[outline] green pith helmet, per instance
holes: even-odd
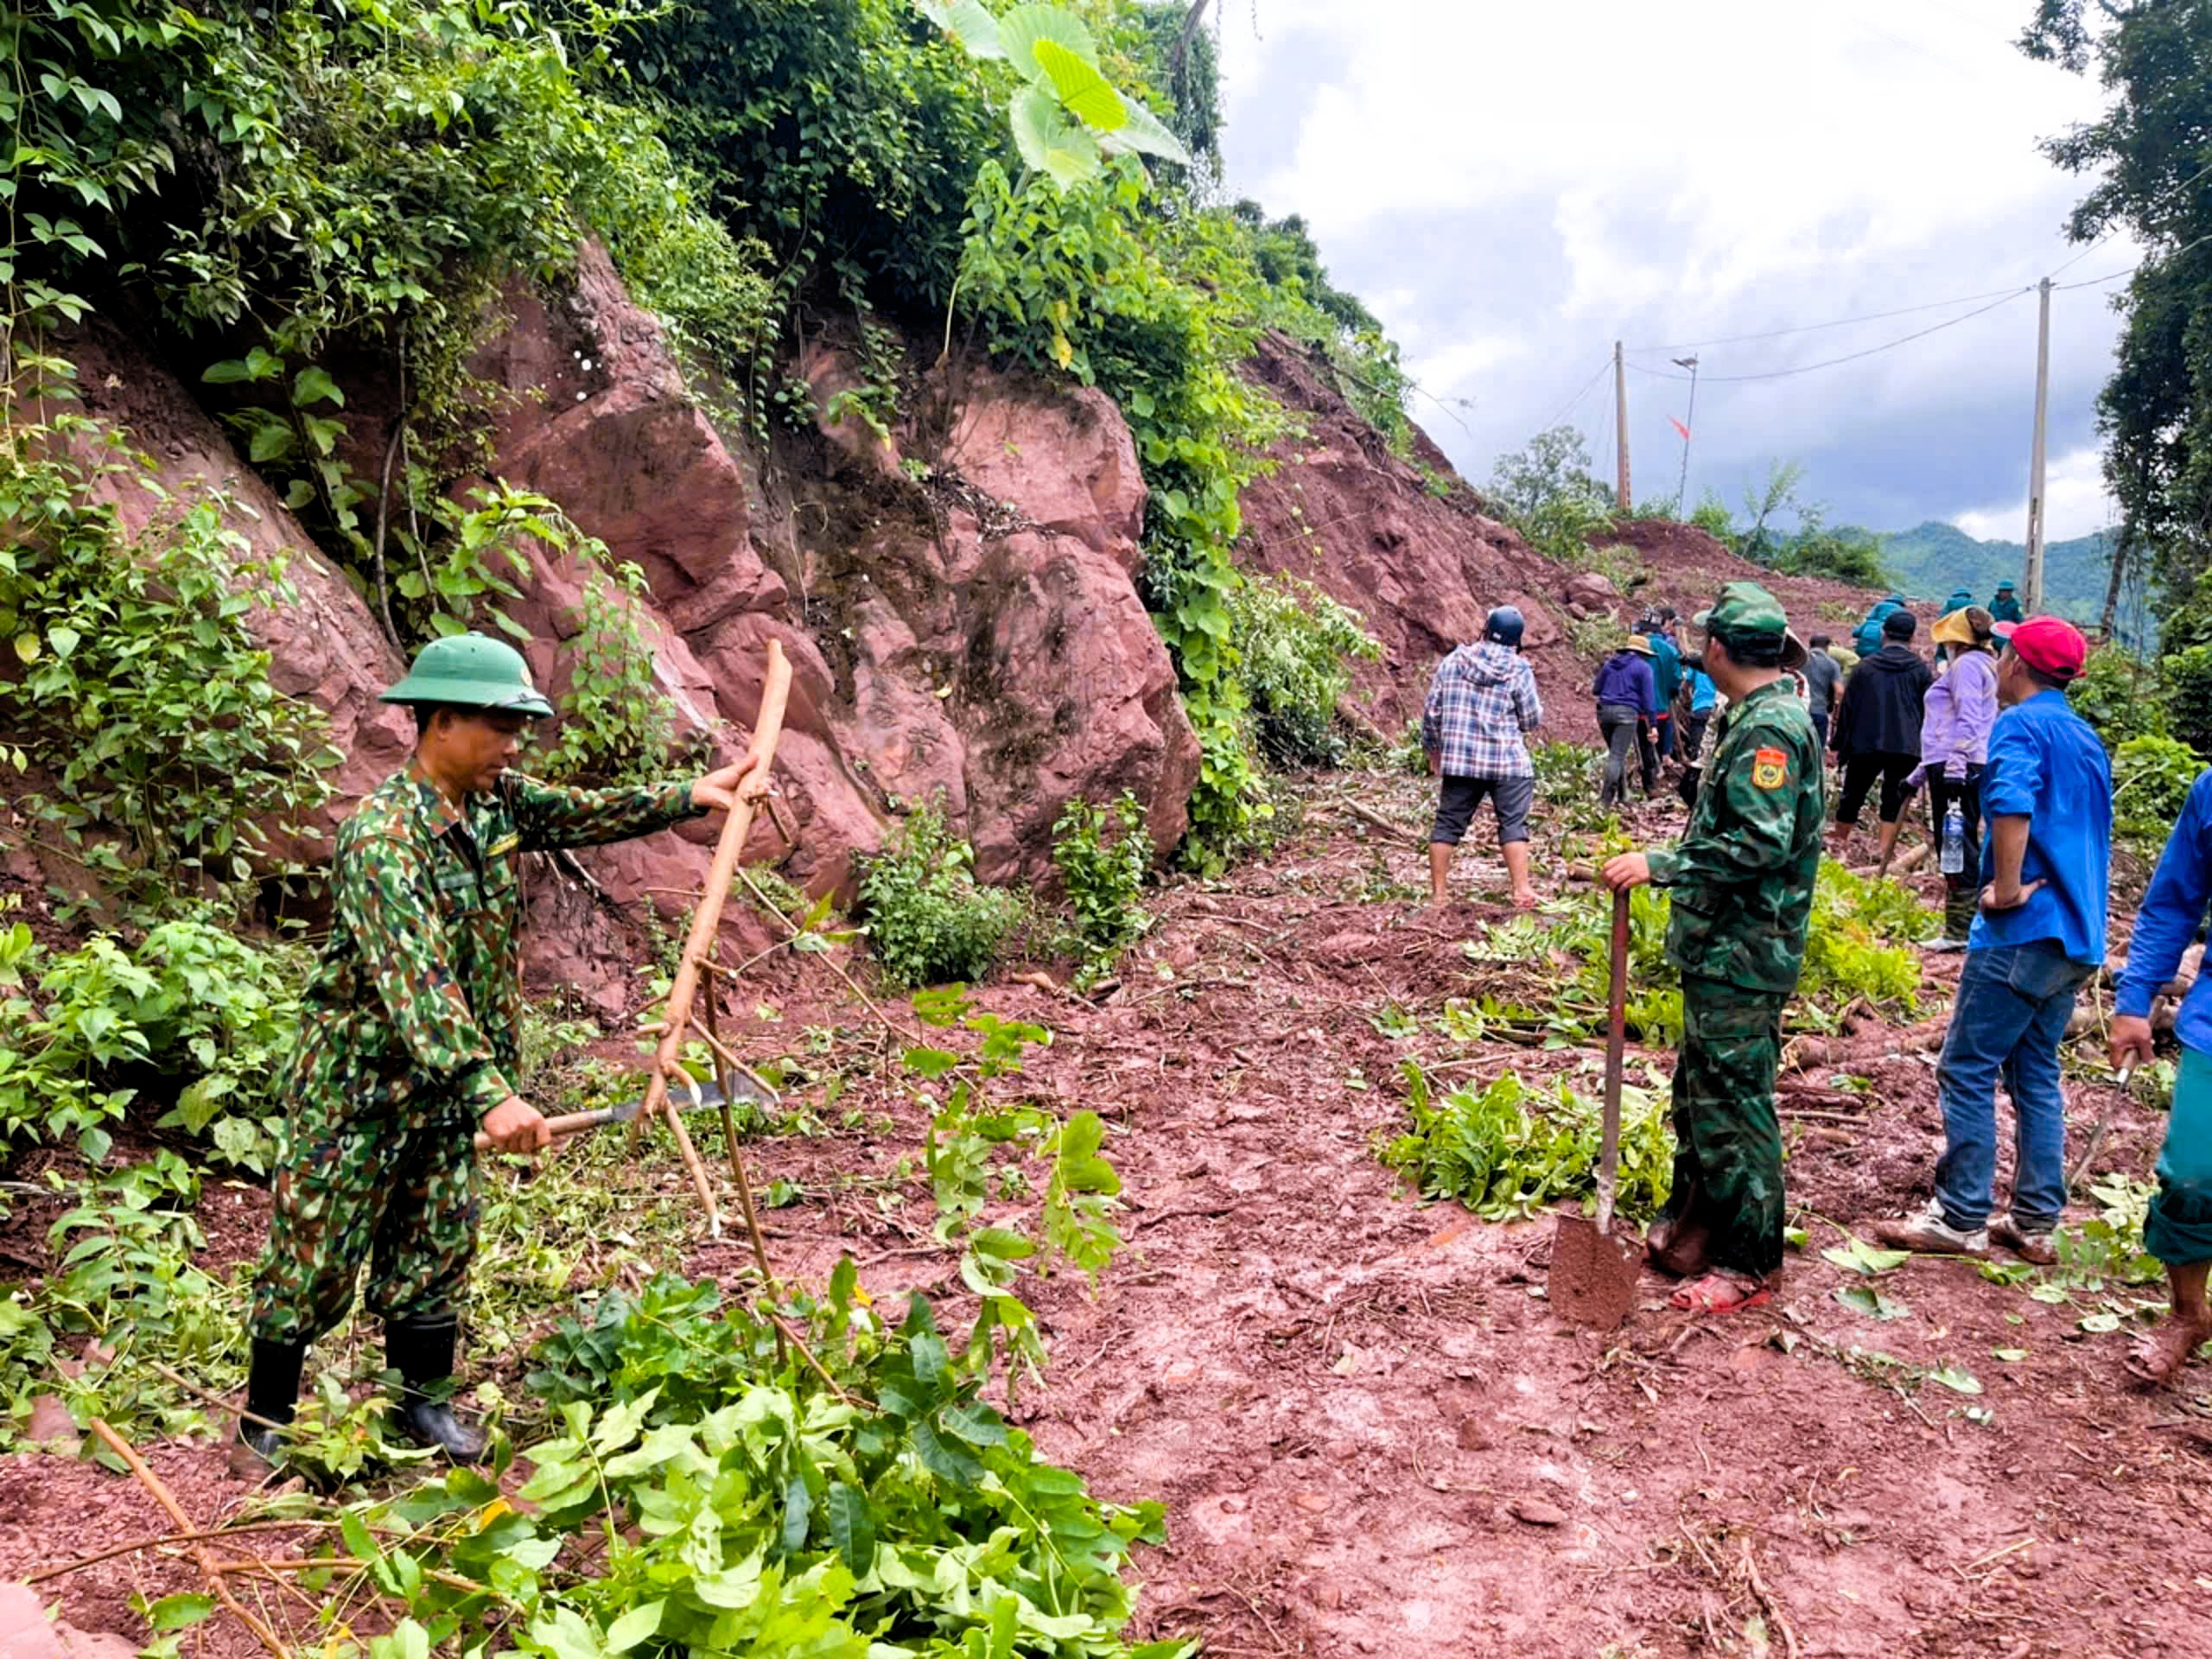
[[[550,717],[555,711],[533,686],[525,659],[510,645],[481,634],[468,632],[433,640],[419,652],[407,677],[381,695],[381,702],[407,705],[440,704],[521,714],[536,718]]]

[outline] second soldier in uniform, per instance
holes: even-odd
[[[1713,1313],[1762,1303],[1782,1261],[1784,1224],[1783,1150],[1773,1098],[1783,1009],[1800,977],[1818,865],[1824,803],[1821,751],[1807,708],[1784,672],[1806,659],[1778,602],[1756,582],[1727,583],[1712,608],[1695,620],[1707,633],[1706,668],[1727,702],[1685,833],[1675,849],[1614,856],[1602,874],[1617,892],[1650,881],[1672,896],[1666,953],[1681,974],[1685,1029],[1672,1087],[1676,1150],[1670,1198],[1649,1238],[1652,1260],[1686,1279],[1672,1298],[1676,1306]]]

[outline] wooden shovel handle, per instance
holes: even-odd
[[[1614,893],[1610,949],[1610,976],[1607,1042],[1596,1224],[1602,1236],[1609,1236],[1617,1186],[1625,1039],[1625,996],[1630,926],[1630,894],[1624,889]]]

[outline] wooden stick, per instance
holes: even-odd
[[[314,1557],[267,1560],[257,1559],[217,1564],[216,1572],[224,1574],[247,1573],[295,1573],[324,1569],[356,1573],[369,1572],[371,1564],[353,1557]],[[470,1595],[480,1595],[520,1611],[518,1604],[493,1589],[462,1576],[418,1565],[423,1577]]]
[[[813,1354],[796,1331],[792,1330],[780,1316],[772,1311],[766,1311],[765,1315],[781,1338],[785,1338],[836,1397],[842,1403],[874,1413],[880,1413],[880,1408],[870,1402],[848,1395]]]
[[[1417,846],[1423,844],[1414,832],[1356,801],[1342,800],[1338,805],[1356,817],[1409,844]]]
[[[233,1405],[222,1396],[194,1382],[162,1362],[149,1359],[146,1361],[149,1367],[172,1383],[206,1403],[246,1421],[289,1437],[300,1432],[295,1425],[281,1423]]]
[[[724,1101],[723,1119],[733,1175],[738,1187],[742,1215],[764,1284],[772,1296],[780,1300],[780,1287],[768,1261],[764,1238],[751,1195],[749,1176],[740,1148],[728,1102],[734,1080],[729,1069],[719,1071]],[[709,981],[706,1006],[709,1027],[695,1026],[696,1032],[706,1041],[721,1067],[742,1071],[764,1096],[773,1093],[723,1045],[711,1029],[715,999],[713,984]],[[779,1330],[779,1351],[784,1344]]]
[[[102,1419],[95,1417],[90,1422],[91,1430],[124,1461],[133,1475],[162,1507],[181,1532],[193,1533],[198,1530],[162,1482],[129,1443]],[[188,1546],[213,1592],[226,1607],[248,1629],[275,1659],[291,1659],[285,1648],[265,1624],[242,1605],[223,1581],[220,1565],[203,1543],[194,1542]]]
[[[718,1035],[717,1007],[719,1001],[718,982],[711,972],[702,981],[704,1022],[703,1030],[717,1063],[717,1080],[721,1091],[721,1116],[734,1177],[742,1184],[744,1173],[737,1147],[737,1136],[731,1099],[734,1080]],[[710,969],[717,965],[711,953],[705,964]]]
[[[741,793],[725,821],[666,1003],[665,1022],[639,1117],[641,1122],[664,1109],[669,1077],[677,1065],[703,963],[717,935],[722,912],[772,766],[785,715],[791,675],[779,641],[770,640],[761,702],[749,751],[758,762],[747,778],[753,792]],[[677,1113],[668,1114],[688,1170],[708,1211],[710,1236],[720,1236],[720,1218],[711,1187]]]
[[[227,1527],[194,1532],[173,1533],[138,1540],[43,1569],[22,1580],[24,1584],[35,1584],[81,1571],[118,1557],[175,1544],[217,1541],[246,1531],[289,1529],[333,1529],[340,1522],[305,1518],[238,1522]]]
[[[891,1037],[902,1041],[909,1035],[895,1027],[875,1002],[832,957],[825,955],[818,958],[832,969],[853,993],[868,1008]],[[747,873],[740,868],[737,874],[756,897],[784,925],[792,940],[801,938],[804,931],[763,894]]]

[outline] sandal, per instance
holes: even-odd
[[[1720,1314],[1745,1311],[1764,1306],[1771,1301],[1771,1291],[1766,1281],[1716,1270],[1677,1288],[1669,1299],[1671,1307],[1700,1314]]]
[[[2207,1338],[2206,1331],[2180,1326],[2160,1339],[2147,1339],[2139,1344],[2122,1363],[2125,1370],[2137,1380],[2151,1387],[2163,1389],[2175,1385],[2196,1350]]]

